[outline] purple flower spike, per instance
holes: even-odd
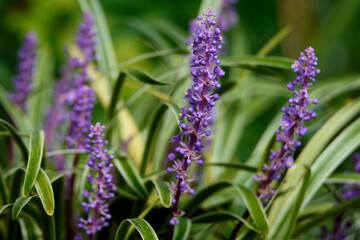
[[[94,39],[97,33],[94,30],[94,21],[89,12],[84,12],[83,17],[83,23],[80,25],[78,34],[76,38],[78,47],[84,55],[83,59],[75,58],[71,59],[71,63],[73,66],[76,73],[71,88],[72,89],[67,95],[66,101],[72,108],[71,120],[68,135],[66,139],[69,148],[83,148],[82,144],[84,140],[89,127],[91,123],[91,115],[95,100],[95,95],[93,89],[88,85],[92,80],[88,73],[89,64],[92,60],[96,60],[95,52],[96,40]]]
[[[77,44],[79,48],[85,55],[85,61],[88,62],[92,60],[97,60],[97,58],[95,54],[95,46],[97,45],[97,41],[95,39],[95,35],[96,37],[97,33],[94,29],[94,20],[90,13],[91,12],[84,12],[83,15],[83,22],[79,27],[79,33],[76,38]]]
[[[281,179],[282,173],[284,173],[286,169],[293,166],[293,160],[292,155],[296,148],[300,146],[301,142],[296,139],[295,132],[298,137],[304,136],[308,130],[304,125],[304,122],[311,122],[316,115],[317,114],[308,109],[309,105],[312,103],[316,104],[318,100],[310,100],[308,90],[315,81],[315,76],[321,71],[316,68],[318,59],[315,56],[313,48],[309,47],[305,52],[300,54],[300,59],[291,66],[297,74],[296,80],[288,84],[287,86],[289,90],[293,91],[293,97],[289,99],[289,106],[281,108],[281,110],[284,114],[280,123],[281,128],[276,131],[276,140],[282,143],[281,149],[275,152],[270,155],[270,165],[263,165],[263,172],[258,173],[253,179],[253,180],[261,183],[258,192],[258,197],[262,200],[264,205],[267,204],[275,192],[277,186],[273,182]],[[299,90],[295,90],[298,86]]]
[[[218,66],[220,62],[218,58],[217,50],[221,48],[222,38],[219,28],[215,28],[216,22],[215,15],[210,7],[207,12],[197,18],[199,22],[199,26],[196,31],[193,42],[191,46],[193,53],[191,69],[191,75],[193,79],[193,83],[192,88],[187,90],[184,98],[188,100],[188,106],[182,107],[179,116],[181,133],[172,138],[172,142],[178,143],[179,146],[175,148],[175,152],[168,155],[170,161],[174,162],[173,168],[168,168],[168,172],[176,172],[177,184],[172,183],[170,189],[174,203],[172,217],[169,224],[173,225],[179,223],[178,218],[185,212],[178,210],[178,203],[181,195],[188,193],[192,195],[196,192],[189,186],[190,181],[188,174],[188,168],[192,162],[196,162],[200,165],[204,163],[201,159],[201,152],[204,147],[205,140],[205,136],[209,136],[212,133],[205,128],[210,124],[211,112],[215,105],[215,101],[219,99],[219,95],[212,92],[216,88],[221,88],[217,78],[224,76],[225,72]],[[180,140],[183,136],[183,141]]]
[[[27,105],[26,101],[28,96],[32,90],[32,79],[34,74],[36,61],[37,53],[36,49],[38,45],[36,35],[33,33],[29,33],[25,36],[23,44],[21,48],[18,53],[18,58],[19,62],[18,69],[18,73],[14,78],[13,76],[14,88],[15,92],[10,94],[9,95],[10,100],[15,104],[23,111],[27,110]]]
[[[78,221],[78,227],[85,230],[86,234],[90,236],[90,238],[104,227],[110,224],[106,221],[112,217],[109,213],[109,206],[107,203],[115,194],[111,192],[116,190],[116,187],[113,183],[113,176],[109,173],[113,165],[111,161],[114,157],[111,155],[107,155],[108,150],[104,148],[107,143],[108,142],[103,140],[105,126],[101,126],[99,122],[90,126],[90,133],[84,143],[87,153],[91,154],[88,164],[91,168],[90,173],[88,176],[88,181],[92,186],[91,191],[85,190],[83,194],[88,200],[88,202],[83,202],[82,204],[84,211],[88,216],[88,219],[80,218]]]

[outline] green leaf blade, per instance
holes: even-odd
[[[152,180],[149,180],[154,186],[155,187],[159,197],[162,204],[165,208],[169,208],[171,204],[171,194],[169,190],[169,187],[168,183],[165,182],[160,180],[156,180],[150,179]]]
[[[40,169],[37,178],[35,182],[35,187],[38,193],[44,209],[46,213],[51,217],[54,213],[55,205],[54,194],[50,179],[49,178],[46,173],[43,169]]]
[[[128,231],[131,225],[133,225],[137,230],[143,240],[158,240],[158,238],[155,232],[151,226],[145,219],[139,218],[133,218],[131,219],[127,219],[122,222],[117,230],[115,237],[115,240],[123,240],[127,239]]]
[[[15,202],[12,209],[12,216],[11,214],[12,220],[15,220],[18,216],[23,208],[34,196],[31,196],[27,197],[19,197]]]
[[[141,197],[145,199],[147,198],[148,194],[148,193],[141,177],[138,171],[131,160],[129,159],[121,158],[123,159],[116,159],[114,160],[114,164],[116,168],[130,187],[133,190]]]
[[[234,220],[240,221],[246,226],[253,231],[257,232],[261,232],[256,226],[240,216],[234,213],[226,211],[220,211],[216,212],[211,212],[207,213],[197,216],[191,220],[194,223],[214,223],[223,221]]]
[[[44,132],[42,131],[37,131],[32,134],[31,135],[30,140],[29,155],[25,178],[23,190],[23,197],[28,196],[35,182],[39,172],[42,158],[43,158],[44,140]]]
[[[22,155],[24,159],[25,163],[27,163],[28,157],[28,150],[24,143],[23,142],[20,136],[16,130],[11,124],[7,122],[2,119],[0,119],[0,123],[11,135],[20,149]]]
[[[124,72],[127,76],[144,83],[146,84],[157,85],[166,85],[166,84],[159,81],[155,79],[155,78],[151,76],[147,73],[141,70],[137,69],[126,69],[128,70],[123,70],[123,74]]]
[[[261,232],[265,234],[268,232],[268,223],[266,217],[265,212],[258,198],[249,190],[241,185],[233,184],[234,187],[238,192],[241,196],[244,201],[247,208],[253,220]]]

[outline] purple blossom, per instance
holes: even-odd
[[[83,148],[82,143],[85,137],[91,122],[91,115],[95,99],[95,95],[93,89],[88,85],[92,80],[88,73],[89,64],[92,60],[96,60],[95,50],[96,40],[94,39],[97,33],[93,30],[94,26],[94,20],[88,11],[83,13],[83,23],[80,25],[78,34],[76,38],[78,47],[84,55],[82,59],[75,57],[71,59],[71,63],[76,73],[75,74],[71,90],[67,95],[67,102],[72,109],[71,118],[68,135],[66,139],[69,148],[75,148],[73,147]]]
[[[66,119],[68,119],[69,113],[66,107],[66,103],[67,95],[70,89],[70,84],[72,79],[74,68],[70,63],[70,59],[68,56],[68,60],[65,65],[61,70],[61,77],[55,86],[54,93],[54,101],[47,114],[47,121],[45,127],[45,139],[47,144],[48,150],[55,149],[59,149],[62,147],[64,139],[64,124],[66,123]],[[67,169],[64,156],[62,155],[56,155],[55,158],[57,169],[58,171],[62,171]]]
[[[90,239],[96,232],[100,231],[103,227],[106,227],[110,224],[106,221],[112,218],[109,212],[109,206],[107,202],[114,197],[114,193],[110,191],[115,191],[116,187],[113,183],[113,176],[109,173],[114,164],[111,162],[114,157],[112,155],[108,155],[108,149],[104,148],[109,142],[103,139],[105,126],[101,126],[99,122],[94,125],[90,125],[90,133],[84,143],[87,153],[92,155],[88,161],[87,165],[91,168],[90,173],[88,176],[88,181],[92,186],[90,190],[84,190],[83,194],[86,199],[88,199],[88,202],[83,202],[82,206],[86,215],[88,215],[88,219],[79,218],[78,222],[78,227],[85,230]]]
[[[225,32],[228,32],[232,26],[235,26],[238,22],[238,14],[236,9],[235,6],[237,4],[238,0],[222,0],[219,13],[218,16],[218,22],[217,26]]]
[[[14,78],[13,76],[14,88],[15,92],[10,94],[9,95],[10,100],[15,104],[23,111],[27,110],[27,103],[26,101],[28,96],[32,90],[32,79],[34,74],[36,61],[37,53],[36,49],[38,44],[37,39],[35,34],[31,32],[26,35],[22,46],[18,53],[18,58],[19,62],[18,69],[18,73]]]
[[[193,195],[194,191],[188,184],[193,180],[189,179],[188,168],[194,161],[202,165],[201,152],[204,147],[205,137],[211,135],[211,131],[206,129],[209,124],[211,117],[210,111],[215,107],[215,101],[219,99],[219,95],[213,93],[214,88],[218,89],[222,86],[218,83],[218,78],[223,77],[226,73],[219,67],[220,61],[216,52],[222,47],[219,43],[223,43],[220,28],[213,28],[216,24],[215,14],[210,7],[207,12],[197,18],[200,23],[200,26],[196,31],[193,42],[191,45],[193,55],[191,67],[191,74],[193,78],[193,83],[192,88],[187,90],[184,98],[188,100],[188,105],[182,108],[179,116],[181,132],[172,138],[171,142],[177,143],[179,145],[175,148],[175,152],[168,155],[169,160],[175,163],[166,170],[169,172],[176,172],[177,184],[171,182],[170,190],[172,194],[173,210],[172,217],[170,220],[170,225],[179,224],[178,217],[185,213],[178,209],[178,205],[180,196],[186,193]]]
[[[302,52],[298,61],[297,61],[291,66],[297,74],[296,80],[288,84],[287,86],[289,90],[293,91],[292,99],[291,97],[288,102],[290,104],[280,110],[284,113],[280,123],[281,127],[276,130],[276,140],[282,144],[281,149],[272,152],[269,158],[270,164],[268,165],[264,164],[263,168],[263,172],[258,173],[253,179],[255,181],[260,182],[260,186],[258,190],[258,196],[263,202],[265,206],[274,194],[276,187],[276,181],[280,180],[281,176],[287,168],[293,167],[293,160],[292,155],[296,148],[300,146],[301,142],[295,136],[301,137],[305,135],[308,130],[304,125],[305,122],[311,122],[314,117],[316,117],[316,113],[308,109],[309,105],[312,103],[316,104],[319,102],[316,99],[310,100],[308,91],[315,80],[315,76],[320,73],[320,69],[316,69],[318,59],[315,56],[313,48],[310,47],[305,50],[305,54]],[[299,90],[294,89],[299,85]]]

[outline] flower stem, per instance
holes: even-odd
[[[69,192],[66,197],[66,211],[67,215],[66,228],[66,240],[72,240],[74,237],[74,230],[72,225],[73,209],[73,201],[74,189],[75,175],[74,173],[69,177],[68,182],[69,180],[69,186],[68,190]],[[71,169],[75,169],[77,167],[79,159],[79,154],[76,154],[73,163],[73,168]]]

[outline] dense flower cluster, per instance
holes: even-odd
[[[18,69],[18,73],[13,79],[15,92],[10,94],[9,95],[10,100],[14,103],[23,111],[25,111],[27,107],[27,103],[26,100],[32,89],[32,79],[34,74],[37,54],[36,47],[37,49],[37,39],[35,33],[29,33],[25,36],[23,44],[21,48],[18,53],[18,58],[19,62]]]
[[[115,157],[111,155],[107,155],[108,149],[104,148],[109,142],[103,139],[104,135],[103,132],[106,126],[101,126],[99,122],[94,125],[90,125],[90,133],[84,143],[86,148],[87,153],[92,155],[87,164],[91,168],[90,173],[88,176],[88,182],[93,186],[89,191],[84,189],[83,196],[88,199],[88,202],[83,202],[82,205],[84,212],[88,215],[88,219],[80,218],[79,221],[78,227],[85,230],[87,235],[92,236],[98,231],[99,231],[104,227],[109,226],[107,221],[112,217],[109,213],[109,206],[106,202],[114,197],[114,193],[110,191],[115,191],[116,187],[113,183],[113,176],[109,173],[113,165],[111,161]]]
[[[93,89],[88,84],[91,80],[88,71],[89,64],[92,60],[96,60],[95,49],[97,42],[95,39],[97,32],[93,30],[94,26],[94,20],[88,11],[83,14],[83,22],[79,28],[79,32],[76,38],[78,47],[84,55],[82,59],[75,57],[71,59],[71,63],[75,72],[73,83],[71,87],[72,90],[67,94],[67,102],[72,108],[72,112],[70,125],[68,135],[66,138],[67,143],[70,148],[78,147],[78,148],[82,147],[82,143],[85,137],[91,122],[91,115],[94,104],[95,98]]]
[[[264,164],[263,168],[263,172],[258,173],[252,180],[260,182],[260,186],[258,191],[258,195],[265,205],[266,205],[275,192],[276,186],[272,185],[273,181],[280,180],[282,174],[286,169],[293,166],[293,160],[292,153],[302,144],[298,139],[297,141],[295,134],[300,137],[304,136],[308,131],[307,127],[304,127],[304,122],[310,122],[317,114],[307,108],[312,103],[316,104],[319,102],[316,99],[310,100],[308,90],[315,81],[315,76],[320,73],[320,69],[316,69],[318,59],[315,56],[313,48],[310,47],[305,50],[305,54],[302,52],[298,61],[297,61],[291,66],[298,75],[295,81],[291,82],[286,87],[293,92],[293,97],[288,100],[289,106],[281,108],[283,115],[281,123],[281,128],[276,130],[276,140],[282,143],[281,149],[277,151],[273,151],[270,156],[270,165]],[[300,86],[299,90],[294,89],[296,86]]]
[[[185,213],[178,210],[179,197],[187,192],[194,195],[194,191],[189,185],[190,180],[188,174],[188,168],[192,162],[203,163],[200,153],[204,146],[204,138],[211,135],[211,131],[206,129],[209,123],[211,117],[210,113],[219,97],[218,93],[213,93],[214,88],[218,89],[222,86],[218,83],[218,78],[223,77],[226,73],[218,66],[221,62],[218,58],[217,51],[223,47],[219,44],[223,42],[219,28],[212,29],[216,24],[215,14],[210,7],[207,12],[203,14],[204,17],[198,16],[197,19],[201,24],[202,27],[197,28],[195,37],[191,45],[193,53],[191,74],[193,78],[193,86],[185,92],[185,98],[188,100],[189,106],[181,108],[179,116],[181,132],[172,138],[172,142],[178,143],[178,147],[175,148],[175,153],[168,154],[168,159],[175,164],[167,169],[168,172],[176,172],[177,184],[172,183],[170,187],[174,206],[170,225],[178,224],[177,218]]]

